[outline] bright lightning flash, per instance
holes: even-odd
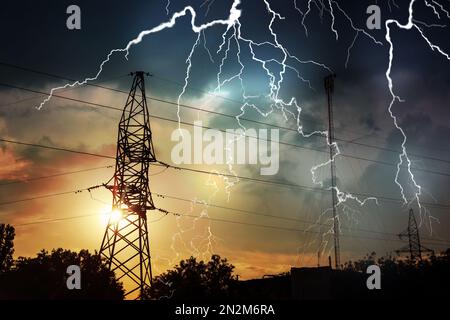
[[[123,48],[112,49],[101,63],[95,76],[51,89],[49,96],[36,108],[41,109],[52,97],[55,92],[65,88],[79,86],[97,79],[102,72],[104,67],[115,53],[123,53],[127,60],[131,46],[141,43],[144,37],[174,27],[178,18],[191,14],[191,29],[197,36],[186,60],[186,70],[183,88],[177,99],[178,103],[177,117],[181,126],[180,111],[180,103],[187,89],[192,69],[192,59],[203,37],[203,48],[208,50],[210,60],[214,61],[206,45],[205,31],[214,26],[224,26],[226,30],[221,34],[222,41],[215,55],[221,55],[219,70],[216,76],[217,82],[216,91],[220,92],[221,88],[235,80],[240,83],[243,101],[241,112],[236,118],[243,131],[241,138],[245,136],[245,129],[240,120],[248,108],[256,111],[262,116],[267,117],[275,111],[280,111],[286,121],[290,119],[295,121],[298,133],[306,139],[316,135],[323,137],[330,146],[335,150],[333,158],[325,162],[316,165],[311,168],[312,181],[317,185],[324,187],[324,182],[318,179],[317,169],[329,166],[340,154],[339,145],[335,142],[329,144],[328,131],[315,131],[311,133],[304,133],[301,118],[302,108],[295,98],[283,99],[280,93],[287,72],[292,72],[304,83],[311,87],[310,82],[302,76],[295,66],[297,64],[309,64],[321,69],[327,73],[332,73],[331,69],[322,63],[314,60],[304,60],[292,55],[281,42],[274,28],[274,24],[285,19],[282,15],[273,10],[268,0],[263,1],[270,19],[267,29],[272,39],[262,42],[258,42],[246,37],[240,20],[242,12],[239,8],[240,0],[234,0],[231,6],[228,18],[215,20],[196,26],[196,11],[190,6],[186,6],[183,10],[173,13],[169,20],[151,29],[142,31]],[[402,149],[397,166],[395,181],[400,190],[403,201],[406,205],[408,201],[404,186],[399,182],[399,175],[402,167],[406,164],[409,177],[415,189],[414,200],[422,210],[420,199],[422,188],[418,183],[411,169],[411,162],[406,149],[407,137],[392,109],[395,103],[403,101],[395,92],[391,75],[394,55],[394,45],[391,35],[391,29],[393,25],[405,30],[416,30],[432,50],[437,52],[450,61],[450,56],[438,46],[432,43],[414,18],[413,6],[416,0],[411,0],[409,6],[409,18],[407,24],[401,24],[398,20],[390,19],[385,22],[386,34],[385,39],[389,46],[389,62],[386,74],[389,89],[392,99],[389,105],[388,110],[395,126],[403,136]],[[384,45],[362,28],[357,27],[353,21],[336,0],[308,0],[306,11],[301,10],[297,0],[294,0],[294,7],[302,17],[301,22],[307,36],[308,34],[307,19],[314,7],[318,9],[322,18],[325,13],[330,15],[331,19],[330,29],[338,42],[340,33],[336,25],[338,15],[343,18],[354,32],[353,40],[347,50],[346,67],[348,64],[352,48],[359,37],[365,37],[377,45]],[[252,96],[248,94],[244,85],[244,71],[246,67],[240,54],[245,50],[250,53],[252,60],[260,66],[267,76],[267,83],[268,93],[262,96],[266,100],[270,102],[270,109],[265,111],[253,102],[261,96]],[[223,77],[223,67],[229,56],[231,44],[237,47],[236,57],[239,65],[239,71],[235,74],[226,78]],[[343,191],[336,187],[338,202],[337,206],[345,206],[346,202],[350,200],[363,207],[369,200],[377,203],[377,198],[371,197],[361,199],[350,193]],[[267,47],[275,49],[281,54],[281,58],[264,59],[258,56],[256,48]],[[436,1],[430,2],[423,0],[427,6],[432,8],[437,16],[441,18],[439,12],[444,13],[450,19],[449,13]],[[232,181],[227,177],[222,177],[226,183],[226,191],[229,195],[230,189],[238,179]],[[210,228],[208,228],[208,252],[212,247],[213,237]],[[279,68],[277,72],[271,70],[270,64],[276,64]],[[228,159],[229,170],[235,175],[231,167],[232,159]],[[166,12],[169,16],[170,0],[166,4]],[[189,247],[197,251],[196,245],[191,241]],[[186,231],[181,229],[179,233],[174,238],[180,237]],[[330,209],[326,209],[322,214],[323,217]],[[334,232],[331,230],[324,235]],[[210,185],[215,185],[209,180]],[[197,204],[197,199],[192,201]]]

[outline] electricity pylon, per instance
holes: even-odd
[[[119,123],[115,171],[113,178],[113,185],[105,185],[113,194],[112,212],[103,239],[100,251],[100,255],[106,259],[110,269],[116,273],[117,278],[127,284],[125,279],[131,282],[130,289],[126,292],[127,296],[138,290],[141,298],[144,290],[150,286],[152,277],[150,251],[147,224],[147,210],[155,209],[149,186],[149,167],[152,162],[156,162],[145,92],[144,72],[140,71],[130,74],[134,76],[133,83]]]
[[[340,256],[339,225],[339,221],[336,210],[337,202],[336,175],[336,170],[334,158],[335,156],[335,141],[334,130],[333,107],[334,79],[337,76],[333,74],[325,77],[324,84],[327,95],[328,109],[329,128],[328,133],[328,140],[330,155],[331,180],[332,200],[333,227],[334,239],[335,263],[335,268],[340,270]]]
[[[422,253],[427,252],[435,253],[434,251],[425,247],[421,245],[419,231],[415,217],[413,209],[410,209],[409,214],[408,228],[403,232],[398,235],[400,239],[408,238],[409,244],[395,252],[400,253],[405,252],[410,254],[410,259],[413,261],[419,260],[420,262],[422,259]]]

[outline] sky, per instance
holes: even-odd
[[[448,32],[449,15],[436,6],[437,13],[422,0],[414,1],[414,20],[427,38],[422,37],[418,29],[402,30],[392,25],[391,36],[394,49],[391,74],[395,92],[403,99],[391,108],[407,137],[406,143],[416,183],[422,187],[422,211],[412,197],[415,189],[407,170],[401,169],[398,180],[405,189],[408,204],[402,203],[400,189],[394,181],[403,138],[388,112],[391,97],[386,76],[389,60],[389,48],[384,21],[396,18],[401,24],[407,23],[409,0],[380,1],[382,27],[379,31],[366,29],[367,7],[377,1],[331,1],[334,21],[326,1],[312,1],[308,15],[308,1],[279,1],[243,0],[238,8],[241,12],[239,23],[242,38],[257,42],[276,41],[296,59],[287,59],[288,68],[280,85],[279,98],[287,102],[294,98],[302,108],[300,120],[305,132],[328,129],[328,114],[323,79],[331,70],[336,73],[334,103],[335,132],[341,153],[336,159],[337,184],[340,190],[379,198],[362,206],[351,199],[339,206],[342,262],[358,259],[374,251],[380,256],[393,253],[407,243],[394,236],[407,228],[409,208],[415,209],[424,245],[439,252],[450,244],[449,188],[450,160],[449,60],[436,49],[449,53]],[[156,275],[192,255],[207,260],[212,253],[218,253],[236,266],[236,273],[246,279],[287,271],[293,266],[326,265],[333,250],[331,232],[331,191],[310,191],[321,186],[313,184],[311,168],[328,160],[327,140],[320,136],[305,138],[295,132],[298,123],[277,107],[265,117],[247,106],[243,117],[261,123],[245,122],[246,128],[265,129],[280,126],[280,169],[275,176],[261,176],[258,165],[237,165],[232,168],[237,175],[276,182],[264,183],[240,179],[230,190],[222,177],[154,167],[150,171],[150,186],[156,206],[175,212],[215,219],[166,216],[154,211],[148,213],[152,265]],[[54,97],[39,110],[37,108],[51,88],[63,85],[69,81],[51,75],[80,80],[97,75],[100,64],[112,49],[124,47],[142,31],[170,20],[173,14],[190,4],[197,13],[195,25],[228,18],[233,1],[37,1],[21,1],[3,3],[0,15],[0,138],[4,139],[114,156],[120,112],[76,101],[80,100],[122,109],[128,94],[93,86],[79,86],[54,92],[71,100]],[[270,111],[273,100],[247,96],[264,96],[270,92],[269,77],[260,63],[252,58],[248,42],[231,38],[235,25],[224,36],[231,41],[227,56],[224,47],[219,51],[226,25],[209,28],[199,37],[191,28],[191,15],[177,19],[174,27],[147,36],[129,50],[128,60],[122,52],[113,54],[94,84],[125,91],[131,87],[130,72],[140,70],[152,73],[145,81],[151,118],[154,145],[158,160],[171,164],[172,134],[177,128],[177,101],[180,96],[180,118],[183,123],[202,121],[203,125],[224,130],[240,128],[236,118],[185,108],[189,106],[234,116],[240,114],[243,102],[254,103],[263,114]],[[99,250],[106,223],[104,213],[110,210],[112,197],[109,191],[99,188],[88,191],[74,192],[107,182],[114,173],[114,160],[0,141],[0,221],[16,226],[15,256],[32,256],[42,249],[58,248]],[[255,46],[254,56],[269,61],[266,66],[280,81],[282,50],[267,45]],[[81,30],[68,30],[66,8],[75,3],[81,8]],[[326,165],[316,171],[324,189],[330,186],[330,167]],[[185,165],[195,169],[228,173],[227,165],[204,165]],[[237,77],[216,91],[218,74],[222,81],[240,72],[241,63],[245,66],[241,82]],[[190,59],[189,80],[182,96],[189,56],[198,38],[198,43]],[[266,3],[278,14],[272,24]],[[437,0],[445,9],[450,10],[450,4]],[[181,125],[191,132],[193,125]],[[432,49],[426,39],[437,46]]]

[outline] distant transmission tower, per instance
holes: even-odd
[[[114,185],[105,185],[113,194],[112,212],[103,239],[100,251],[100,255],[106,258],[110,269],[116,272],[116,276],[127,285],[126,278],[131,285],[131,289],[126,292],[127,296],[139,290],[140,298],[144,290],[150,286],[152,275],[146,211],[155,209],[149,186],[149,167],[151,163],[156,161],[153,144],[145,91],[144,72],[140,71],[130,74],[134,76],[133,83],[119,123],[115,172],[113,177]]]
[[[324,81],[325,88],[327,95],[328,104],[328,108],[329,128],[328,133],[330,156],[331,177],[332,197],[332,202],[333,224],[335,257],[335,268],[340,270],[340,255],[339,232],[339,222],[336,210],[337,201],[336,180],[336,173],[335,162],[333,161],[335,154],[335,149],[334,144],[335,140],[334,131],[333,108],[334,79],[337,75],[333,74],[326,77]]]
[[[413,261],[419,260],[420,262],[422,259],[422,253],[427,252],[435,253],[434,251],[425,247],[421,245],[419,231],[415,217],[413,209],[410,209],[409,214],[409,218],[408,227],[405,231],[398,235],[400,239],[408,238],[409,244],[395,252],[399,253],[403,253],[405,252],[410,254],[410,259]]]

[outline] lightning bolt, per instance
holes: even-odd
[[[241,15],[241,11],[236,8],[240,4],[240,0],[234,0],[233,4],[230,10],[230,14],[227,20],[221,19],[216,20],[197,26],[195,24],[196,16],[196,12],[191,6],[187,6],[181,11],[174,13],[169,21],[163,23],[151,29],[143,31],[135,38],[128,42],[128,44],[123,48],[119,48],[111,50],[105,59],[101,63],[97,72],[94,77],[88,77],[81,81],[77,81],[66,84],[63,86],[52,88],[48,97],[41,102],[37,109],[40,110],[52,97],[55,92],[66,88],[80,86],[98,79],[102,72],[104,67],[115,53],[125,53],[124,57],[128,60],[129,51],[131,47],[140,43],[141,43],[144,37],[151,34],[157,33],[166,29],[170,29],[175,25],[178,18],[186,16],[189,12],[191,15],[191,27],[193,31],[198,34],[202,31],[216,25],[222,25],[227,26],[227,29],[231,27],[234,23]]]
[[[385,23],[386,31],[385,38],[389,46],[389,63],[386,72],[386,78],[388,82],[389,91],[392,98],[389,104],[388,109],[389,114],[396,128],[401,134],[403,138],[401,146],[401,151],[394,180],[400,191],[402,199],[405,205],[416,202],[420,211],[420,218],[421,222],[424,214],[429,217],[429,226],[432,233],[432,222],[435,218],[430,215],[428,209],[422,206],[420,199],[423,189],[418,183],[411,169],[412,162],[408,155],[406,144],[407,144],[407,137],[403,128],[399,125],[397,116],[393,113],[393,107],[396,102],[404,102],[395,92],[393,81],[391,75],[394,56],[394,44],[391,38],[391,25],[396,25],[399,29],[410,30],[415,29],[425,41],[431,50],[437,52],[450,61],[449,55],[437,45],[436,45],[428,38],[419,24],[429,27],[443,27],[446,25],[438,24],[428,24],[414,19],[414,12],[413,8],[416,0],[411,0],[409,4],[409,15],[407,24],[401,24],[398,20],[392,19],[388,19]],[[306,23],[306,18],[311,12],[313,5],[319,9],[322,17],[323,11],[329,12],[331,19],[331,30],[335,35],[337,41],[339,37],[338,31],[335,27],[335,10],[333,10],[333,5],[348,21],[351,28],[356,32],[352,42],[347,50],[347,57],[345,63],[346,69],[349,62],[351,50],[361,33],[378,45],[384,45],[364,30],[355,26],[352,20],[349,16],[342,8],[337,1],[332,0],[328,0],[328,9],[325,5],[323,1],[308,0],[306,11],[303,11],[298,5],[296,0],[294,0],[294,8],[299,12],[302,17],[301,23],[305,31],[306,36],[308,36],[308,29]],[[405,188],[399,180],[401,169],[405,163],[410,181],[415,189],[413,199],[409,201],[405,193]],[[432,9],[434,14],[440,19],[443,12],[449,20],[450,15],[443,5],[434,0],[431,2],[424,0],[424,4],[428,7]],[[355,200],[358,204],[363,205],[369,200],[373,200],[378,204],[376,198],[369,198],[361,200],[351,195],[336,189],[338,197],[338,205],[345,203],[348,199]],[[332,159],[325,163],[314,166],[311,170],[313,181],[323,187],[322,181],[317,181],[316,175],[316,171],[320,168],[331,164],[340,153],[339,148],[337,144],[331,145],[335,151]],[[319,218],[318,222],[330,210],[326,209]],[[399,7],[394,0],[392,3],[397,9]],[[390,0],[388,4],[390,11],[392,9]],[[344,206],[344,213],[350,207]],[[334,233],[330,228],[328,234]],[[327,137],[327,132],[322,133]]]
[[[165,7],[166,15],[169,15],[170,13],[169,8],[171,3],[170,0],[167,0],[166,6]]]
[[[423,38],[432,51],[436,51],[448,60],[450,60],[450,56],[438,46],[432,43],[425,34],[423,30],[419,27],[414,19],[414,5],[417,0],[410,0],[408,12],[409,12],[407,24],[401,24],[398,20],[392,19],[388,19],[385,23],[386,33],[385,38],[389,45],[389,63],[386,72],[386,78],[388,82],[389,91],[391,95],[392,99],[389,105],[388,109],[390,116],[393,120],[394,125],[401,134],[403,138],[401,146],[402,151],[399,156],[399,160],[395,177],[395,182],[399,188],[403,201],[406,206],[409,203],[403,186],[399,181],[399,176],[402,166],[406,161],[407,170],[410,179],[415,190],[413,199],[419,207],[421,219],[423,214],[429,212],[422,205],[420,199],[422,192],[422,187],[417,182],[411,168],[412,163],[408,155],[406,144],[407,144],[407,137],[404,130],[398,123],[398,118],[392,111],[395,102],[405,102],[395,93],[393,81],[391,76],[394,56],[394,45],[391,36],[391,25],[394,25],[403,30],[417,30],[422,38]],[[435,14],[440,18],[439,14],[434,6],[425,0],[426,6],[433,8]],[[432,230],[430,219],[430,229]],[[437,3],[434,0],[433,3]]]
[[[140,32],[137,37],[128,42],[124,48],[119,48],[111,50],[104,60],[101,63],[95,76],[86,78],[84,80],[68,83],[63,86],[52,88],[48,97],[41,102],[37,109],[40,110],[52,97],[55,92],[66,88],[80,86],[97,79],[103,71],[104,67],[110,60],[113,55],[117,53],[123,53],[126,60],[128,60],[129,51],[135,45],[141,43],[144,37],[170,28],[174,27],[178,18],[186,16],[189,12],[191,16],[191,27],[193,32],[197,34],[197,38],[186,61],[187,65],[185,83],[183,89],[178,98],[178,104],[177,113],[180,129],[180,106],[179,104],[188,84],[190,72],[192,65],[191,58],[200,41],[201,35],[204,35],[205,30],[214,26],[221,25],[226,27],[226,31],[233,26],[236,20],[240,18],[241,12],[237,8],[241,0],[234,0],[230,10],[228,19],[220,19],[196,26],[195,22],[196,18],[196,12],[191,6],[187,6],[181,11],[174,13],[169,21],[163,23],[151,29]],[[179,254],[174,245],[177,239],[183,240],[183,234],[189,231],[183,229],[180,224],[181,217],[177,217],[177,225],[179,232],[173,235],[171,248],[175,254],[175,258],[179,258]],[[215,238],[211,231],[211,225],[207,225],[207,243],[206,247],[208,253],[212,254],[212,248]],[[200,250],[195,243],[195,237],[190,241],[190,246],[186,246],[185,242],[181,241],[184,245],[185,249],[193,251],[199,255]],[[203,210],[198,218],[195,219],[191,230],[195,230],[195,224],[203,217],[208,217],[207,211]],[[166,4],[166,13],[169,14],[169,10],[170,0]],[[172,283],[164,283],[170,288]],[[206,37],[204,43],[206,49]],[[173,294],[173,289],[171,295]]]
[[[186,70],[183,87],[178,97],[177,116],[181,127],[180,104],[187,90],[192,69],[192,59],[203,37],[203,47],[207,52],[211,62],[215,61],[206,45],[205,31],[214,26],[224,26],[226,30],[221,34],[222,41],[215,53],[222,55],[216,76],[217,85],[213,92],[220,92],[221,88],[236,80],[240,82],[243,102],[240,108],[241,112],[235,119],[244,132],[233,140],[227,142],[227,148],[231,149],[232,143],[246,136],[246,128],[240,121],[249,107],[266,118],[276,111],[280,111],[286,121],[294,120],[299,134],[304,138],[315,136],[323,137],[329,146],[334,150],[332,159],[311,167],[312,182],[323,188],[325,183],[318,178],[317,170],[330,165],[341,154],[337,142],[329,143],[329,132],[319,130],[309,133],[304,132],[301,117],[302,107],[294,97],[284,100],[280,94],[286,72],[292,72],[311,89],[311,83],[301,75],[294,64],[311,64],[332,74],[332,69],[320,62],[313,60],[303,60],[292,54],[280,41],[274,29],[275,22],[285,20],[283,16],[272,9],[268,0],[263,1],[270,18],[267,28],[272,39],[262,42],[258,42],[244,36],[240,19],[242,12],[238,8],[241,0],[234,0],[231,6],[228,18],[215,20],[196,26],[196,12],[191,6],[187,6],[182,10],[174,13],[169,20],[155,27],[141,32],[124,47],[111,50],[99,66],[97,73],[93,76],[58,87],[52,88],[47,98],[40,103],[37,109],[41,109],[52,97],[56,91],[85,84],[97,79],[114,54],[123,53],[126,60],[132,47],[141,43],[144,37],[174,27],[179,18],[191,14],[191,30],[198,35],[186,60]],[[394,103],[403,101],[395,92],[391,75],[394,55],[394,44],[391,38],[391,26],[394,25],[401,29],[418,31],[429,47],[449,60],[450,56],[438,46],[431,42],[419,25],[424,24],[414,19],[413,7],[416,0],[409,2],[409,16],[407,24],[401,24],[398,20],[390,19],[385,22],[386,33],[385,38],[389,46],[389,64],[385,73],[391,98],[388,110],[396,128],[402,135],[403,139],[394,181],[399,188],[404,204],[409,204],[405,189],[399,180],[400,169],[406,164],[408,175],[415,190],[413,199],[418,205],[421,211],[426,209],[421,204],[422,187],[418,183],[411,169],[411,162],[407,150],[407,137],[393,111]],[[309,33],[306,20],[314,7],[318,9],[322,18],[325,11],[331,18],[330,30],[339,41],[339,32],[336,26],[337,15],[342,16],[354,32],[353,40],[348,47],[345,63],[346,68],[349,62],[352,48],[360,37],[365,37],[378,46],[384,44],[363,29],[356,26],[353,21],[336,0],[308,0],[305,11],[298,6],[297,0],[294,0],[294,7],[302,17],[301,22],[307,37]],[[248,49],[252,60],[261,66],[267,77],[268,93],[261,96],[248,95],[244,82],[245,65],[242,61],[241,52]],[[363,207],[369,200],[379,204],[374,196],[361,199],[334,186],[338,201],[337,206],[343,206],[344,214],[348,215],[351,209],[344,204],[350,200]],[[226,78],[223,77],[223,68],[230,55],[232,45],[236,47],[236,56],[239,67],[238,72]],[[264,59],[258,56],[256,48],[272,47],[281,53],[281,59]],[[440,19],[443,12],[450,20],[450,13],[438,2],[424,0],[425,5],[433,10],[434,14]],[[233,181],[223,175],[229,199],[231,187],[239,180],[232,168],[233,159],[229,156],[226,161],[230,170],[236,177]],[[252,101],[261,97],[270,103],[269,109],[265,110]],[[211,252],[214,239],[209,225],[206,235],[208,240],[207,251]],[[200,249],[192,242],[186,248],[198,253]],[[173,238],[179,240],[186,231],[178,224],[180,233]],[[282,68],[277,72],[272,71],[269,66],[274,63]],[[207,14],[214,1],[206,0],[202,5],[209,3]],[[169,16],[170,0],[168,0],[165,9]],[[326,209],[319,218],[320,219],[331,209]],[[218,186],[210,181],[208,183],[216,188],[216,194]],[[203,210],[199,219],[206,214]],[[332,233],[331,228],[324,236]],[[396,2],[392,1],[393,5],[398,8]],[[332,191],[332,187],[326,189]],[[388,4],[391,9],[390,0]]]

